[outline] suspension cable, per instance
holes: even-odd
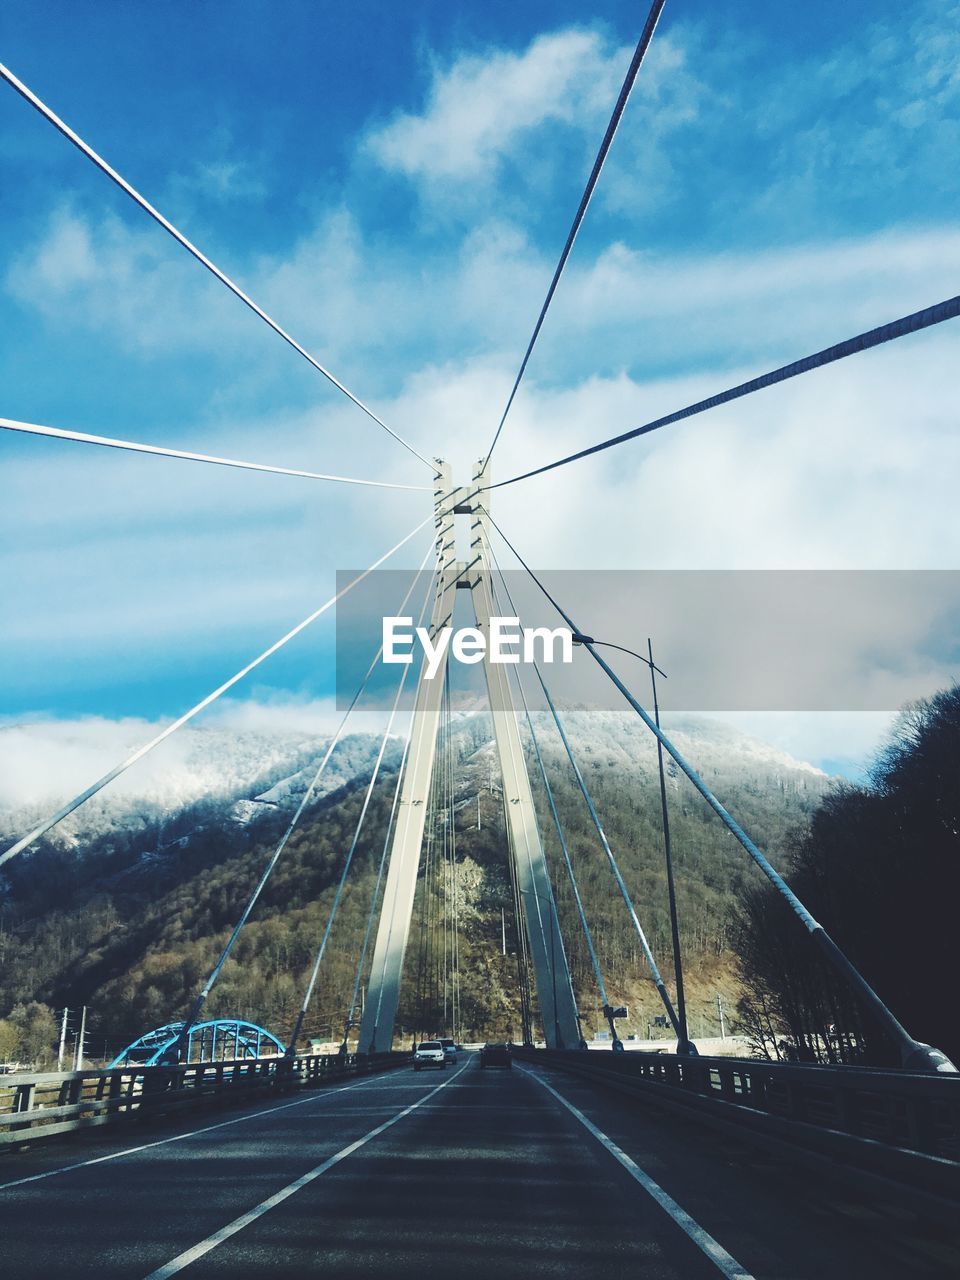
[[[676,1032],[680,1036],[680,1023],[629,892],[583,776],[554,703],[538,665],[533,663],[539,682],[575,776],[579,788],[627,909],[651,973],[652,979],[667,1013]],[[508,588],[504,584],[512,609],[516,612]],[[608,1010],[607,1015],[613,1032],[613,1018]]]
[[[411,709],[411,719],[404,745],[399,766],[378,869],[378,873],[368,914],[350,1003],[345,1021],[344,1036],[341,1048],[341,1053],[346,1053],[350,1029],[356,1016],[363,971],[371,937],[386,866],[390,840],[394,826],[402,784],[408,760],[413,714]]]
[[[521,903],[520,892],[515,862],[512,857],[507,858],[511,885],[517,954],[517,966],[520,1006],[522,1041],[526,1046],[532,1043],[532,1007],[529,972],[529,958],[526,928]],[[509,839],[509,822],[505,784],[502,783],[501,792],[502,818],[505,834]]]
[[[423,862],[423,886],[421,894],[420,910],[417,980],[417,1015],[419,1023],[418,1032],[423,1033],[427,1030],[426,1015],[428,990],[430,985],[430,973],[429,966],[433,955],[431,942],[432,916],[430,895],[433,851],[436,821],[436,799],[437,775],[435,769],[431,776],[425,823],[425,846]]]
[[[364,797],[352,839],[347,853],[319,947],[317,951],[312,971],[286,1052],[288,1057],[294,1057],[301,1030],[315,987],[326,948],[338,911],[350,869],[371,801],[410,669],[410,664],[405,664],[403,668],[386,727],[383,732],[373,770]],[[429,589],[425,594],[417,625],[422,624],[432,594]]]
[[[0,62],[0,76],[83,154],[90,160],[199,262],[325,378],[402,446],[432,469],[434,465],[391,428],[276,322],[111,166],[49,107],[5,66]]]
[[[459,937],[456,844],[455,790],[456,782],[456,747],[454,734],[450,668],[449,662],[444,671],[444,698],[446,726],[444,737],[445,804],[445,876],[446,962],[449,1021],[445,1018],[445,1025],[456,1042],[458,1027],[459,986]]]
[[[0,417],[0,428],[8,431],[89,444],[126,451],[267,473],[347,484],[404,490],[429,491],[429,486],[409,485],[376,480],[361,479],[245,461],[152,445],[72,430],[31,423]]]
[[[547,925],[534,871],[533,857],[528,838],[524,832],[523,844],[526,854],[527,872],[532,890],[526,895],[516,875],[516,895],[518,906],[523,906],[528,929],[530,927],[529,914],[523,901],[524,896],[532,897],[536,913],[536,918],[541,940],[543,957],[552,957],[553,949],[547,938]],[[517,774],[526,772],[527,768],[518,736],[515,744],[512,735],[507,735],[511,766]],[[556,1036],[558,1044],[563,1040],[559,1032],[559,1021],[556,1000],[553,999],[553,1010]],[[551,943],[554,938],[556,923],[555,918],[550,923]],[[543,993],[538,991],[541,1017],[543,1022]],[[555,966],[550,959],[551,976],[555,979]],[[539,832],[539,825],[535,809],[532,816]],[[513,848],[514,857],[519,858],[519,850]],[[506,790],[504,796],[504,806],[506,815]],[[518,919],[518,932],[523,927]],[[506,831],[510,832],[510,825],[507,821]],[[516,750],[520,752],[519,760],[516,755]]]
[[[543,781],[544,789],[547,794],[547,801],[559,843],[563,852],[563,859],[573,892],[573,896],[580,919],[594,971],[594,975],[603,1003],[604,1009],[608,1009],[609,1003],[607,992],[594,946],[593,934],[590,929],[580,894],[580,887],[577,880],[567,843],[567,837],[563,835],[563,827],[557,811],[557,805],[544,762],[543,756],[540,752],[540,743],[534,725],[534,719],[531,715],[524,688],[524,683],[520,676],[520,667],[515,673],[521,702],[524,708],[527,726],[530,731],[530,738],[534,747],[534,752],[540,771],[540,777]],[[558,929],[558,933],[563,961],[567,974],[567,979],[570,984],[570,994],[574,1009],[578,1010],[576,992],[573,988],[573,979],[567,959],[566,947],[563,942],[563,935]],[[513,612],[517,612],[506,581],[492,548],[488,548],[507,595],[508,602]],[[497,589],[492,581],[494,597],[498,598]],[[534,667],[538,676],[543,681],[538,668],[534,662]],[[617,1039],[616,1028],[612,1028],[614,1041]],[[577,1010],[577,1023],[580,1023],[580,1012]]]
[[[684,773],[709,806],[778,892],[831,965],[848,984],[854,988],[898,1046],[904,1066],[915,1070],[953,1073],[957,1070],[941,1051],[914,1040],[892,1012],[768,860],[642,706],[590,642],[584,639],[583,645]],[[563,609],[488,513],[488,519],[517,560],[572,631],[583,634],[571,618]]]
[[[321,606],[178,718],[169,724],[157,735],[39,824],[0,855],[0,866],[14,857],[55,826],[210,705],[257,667],[309,626],[418,533],[433,517],[432,513],[365,570],[338,591]]]
[[[722,405],[856,354],[960,316],[960,295],[882,325],[726,390],[674,412],[561,458],[486,487],[493,490],[539,475],[606,450]],[[476,489],[462,500],[467,502],[483,489]]]
[[[457,866],[456,827],[456,773],[457,759],[456,740],[452,730],[452,703],[451,706],[450,777],[450,833],[452,900],[452,951],[451,958],[452,970],[451,1001],[453,1038],[457,1042],[460,1025],[460,954],[459,931],[459,892]],[[449,685],[450,668],[448,663],[445,674]]]
[[[482,467],[487,466],[495,448],[525,372],[528,363],[595,189],[641,65],[652,40],[665,0],[654,0],[649,12],[612,113],[560,257],[506,405]]]
[[[263,872],[218,960],[192,1006],[179,1036],[175,1052],[185,1043],[205,1004],[240,934],[308,805],[313,798],[335,749],[339,743],[351,715],[364,692],[384,649],[381,643],[336,729],[302,798],[266,865]],[[413,578],[398,611],[401,615],[416,587],[434,549],[430,546]]]
[[[515,674],[527,723],[552,817],[562,851],[567,872],[602,1002],[606,1009],[610,1003],[595,948],[591,929],[588,923],[571,857],[556,805],[553,790],[546,771],[534,723],[518,668]],[[504,573],[492,548],[489,549],[513,615],[516,610]],[[545,694],[548,694],[538,664],[534,662],[534,669]]]
[[[435,544],[441,568],[439,573],[435,604],[439,604],[443,590],[442,583],[446,580],[445,576],[452,572],[454,542],[452,538],[445,542],[444,538],[452,532],[452,526],[440,523]],[[377,1006],[373,1018],[374,1030],[380,1025],[386,968],[392,947],[394,919],[391,917],[386,940],[387,944],[383,951],[379,969]],[[452,605],[446,618],[431,621],[430,628],[431,638],[435,638],[439,630],[449,624],[453,611]],[[451,581],[455,585],[477,562],[475,557],[457,569]],[[436,770],[431,770],[431,795],[436,774]],[[443,500],[441,496],[434,505],[435,514]]]
[[[452,936],[450,866],[450,699],[449,677],[450,663],[445,664],[442,710],[443,722],[441,776],[443,814],[442,839],[442,872],[441,881],[442,889],[443,959],[443,1015],[442,1026],[445,1033],[449,1028],[449,1002],[452,991]]]

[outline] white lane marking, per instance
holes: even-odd
[[[375,1076],[344,1086],[325,1090],[320,1094],[316,1094],[290,1102],[201,1128],[196,1130],[143,1144],[99,1157],[75,1163],[0,1184],[0,1192],[70,1172],[110,1161],[242,1123],[258,1119],[265,1116],[310,1102],[320,1102],[330,1096],[355,1089],[363,1085],[382,1080],[382,1076]]]
[[[417,1109],[457,1079],[470,1066],[469,1062],[429,1092],[359,1139],[351,1143],[241,1216],[148,1275],[145,1280],[165,1280],[181,1271],[277,1206]]]
[[[523,1074],[530,1077],[543,1087],[575,1117],[642,1187],[714,1264],[726,1280],[754,1280],[753,1276],[748,1272],[647,1174],[622,1150],[578,1109],[537,1073],[520,1067]]]

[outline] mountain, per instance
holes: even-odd
[[[179,1014],[206,976],[316,767],[328,739],[313,733],[259,733],[187,728],[171,766],[101,794],[31,852],[7,865],[0,889],[0,1016],[18,1002],[38,1000],[54,1007],[88,1005],[96,1042],[107,1052]],[[406,1029],[433,1030],[449,1023],[451,935],[442,929],[443,894],[457,899],[461,1027],[464,1035],[519,1034],[517,943],[496,760],[487,715],[471,714],[454,719],[455,877],[437,839],[423,861],[399,1017]],[[248,1015],[284,1036],[292,1023],[360,809],[378,739],[358,733],[338,744],[323,782],[289,844],[208,1004],[211,1013]],[[564,717],[579,760],[668,986],[672,983],[655,742],[634,716],[573,710]],[[668,788],[693,1033],[713,1032],[718,992],[732,1008],[737,992],[728,944],[740,896],[759,874],[671,761]],[[774,861],[783,865],[792,838],[832,784],[825,774],[714,720],[684,716],[666,726],[674,741]],[[538,714],[538,735],[611,998],[630,1005],[629,1029],[642,1035],[658,1009],[639,948],[557,736]],[[321,972],[307,1031],[338,1039],[355,982],[357,955],[371,903],[402,745],[391,741]],[[533,759],[529,761],[574,981],[588,1031],[598,1004],[588,953]],[[5,844],[22,832],[52,803],[33,793],[19,808],[7,798],[0,812]],[[26,759],[52,737],[50,725],[0,730]]]
[[[240,822],[251,820],[260,805],[282,805],[298,801],[309,784],[327,740],[315,733],[246,731],[188,726],[54,828],[47,841],[57,848],[85,850],[101,839],[154,831],[161,850],[166,826],[197,807],[215,806],[216,812]],[[59,806],[66,795],[76,793],[154,736],[158,727],[136,719],[117,722],[89,719],[73,722],[48,722],[0,727],[0,756],[5,774],[0,793],[0,843],[7,844]],[[376,749],[366,735],[347,735],[324,772],[318,795],[336,790],[359,772]]]

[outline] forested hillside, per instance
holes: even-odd
[[[108,831],[99,822],[7,865],[0,916],[0,1008],[8,1050],[34,1001],[49,1008],[89,1006],[90,1055],[111,1053],[143,1031],[180,1016],[211,968],[307,782],[306,762],[323,751],[320,738],[271,755],[267,770],[254,755],[247,780],[234,773],[219,793],[181,805],[114,805]],[[308,807],[208,1004],[208,1012],[250,1017],[285,1037],[291,1028],[359,811],[377,741],[358,735],[337,748],[333,788]],[[455,725],[456,890],[459,926],[462,1037],[519,1034],[516,939],[498,778],[487,716],[462,717]],[[574,712],[567,723],[596,804],[668,984],[672,977],[654,746],[635,719],[612,713]],[[757,873],[685,779],[670,767],[669,790],[693,1033],[714,1033],[718,991],[731,1007],[740,992],[729,948],[741,897]],[[713,721],[683,718],[670,727],[675,739],[755,838],[782,864],[793,829],[804,824],[831,784],[824,775]],[[611,997],[632,1008],[626,1030],[646,1035],[648,1020],[660,1011],[635,938],[558,739],[543,725],[542,746]],[[340,1040],[355,981],[358,953],[373,894],[401,747],[395,741],[388,752],[327,953],[305,1032],[322,1039]],[[443,1030],[443,991],[426,976],[442,968],[437,920],[442,879],[420,877],[399,1020],[407,1032]],[[535,790],[586,1031],[596,1026],[598,997],[544,796]],[[30,1052],[36,1057],[38,1010],[32,1010]],[[18,1053],[28,1052],[24,1030]]]
[[[889,743],[876,762],[869,786],[836,788],[825,800],[798,841],[790,863],[789,882],[914,1038],[932,1044],[960,1063],[960,1020],[956,1015],[957,917],[960,883],[960,685],[904,709]],[[872,1065],[900,1064],[896,1047],[821,961],[776,894],[759,885],[750,891],[736,937],[742,977],[748,992],[741,1005],[741,1021],[770,1056],[797,1055],[806,1060],[862,1062]]]

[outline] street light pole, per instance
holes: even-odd
[[[671,927],[673,956],[676,976],[678,1033],[677,1044],[677,1055],[697,1056],[697,1049],[689,1038],[683,982],[682,963],[667,801],[662,743],[658,737],[657,743],[662,819]],[[652,641],[648,638],[648,657],[614,642],[599,640],[575,631],[571,634],[574,645],[599,645],[615,649],[638,659],[649,667],[652,686],[655,720],[658,732],[660,728],[659,708],[656,681],[656,673],[666,678],[666,674],[653,662]]]
[[[657,745],[662,821],[671,928],[677,999],[677,1009],[680,1026],[676,1053],[688,1056],[697,1056],[696,1047],[690,1042],[687,1022],[682,967],[682,960],[672,856],[672,852],[662,743],[658,737]],[[653,660],[652,642],[648,636],[648,649],[655,722],[659,730],[660,726],[659,707],[656,680],[656,667]]]

